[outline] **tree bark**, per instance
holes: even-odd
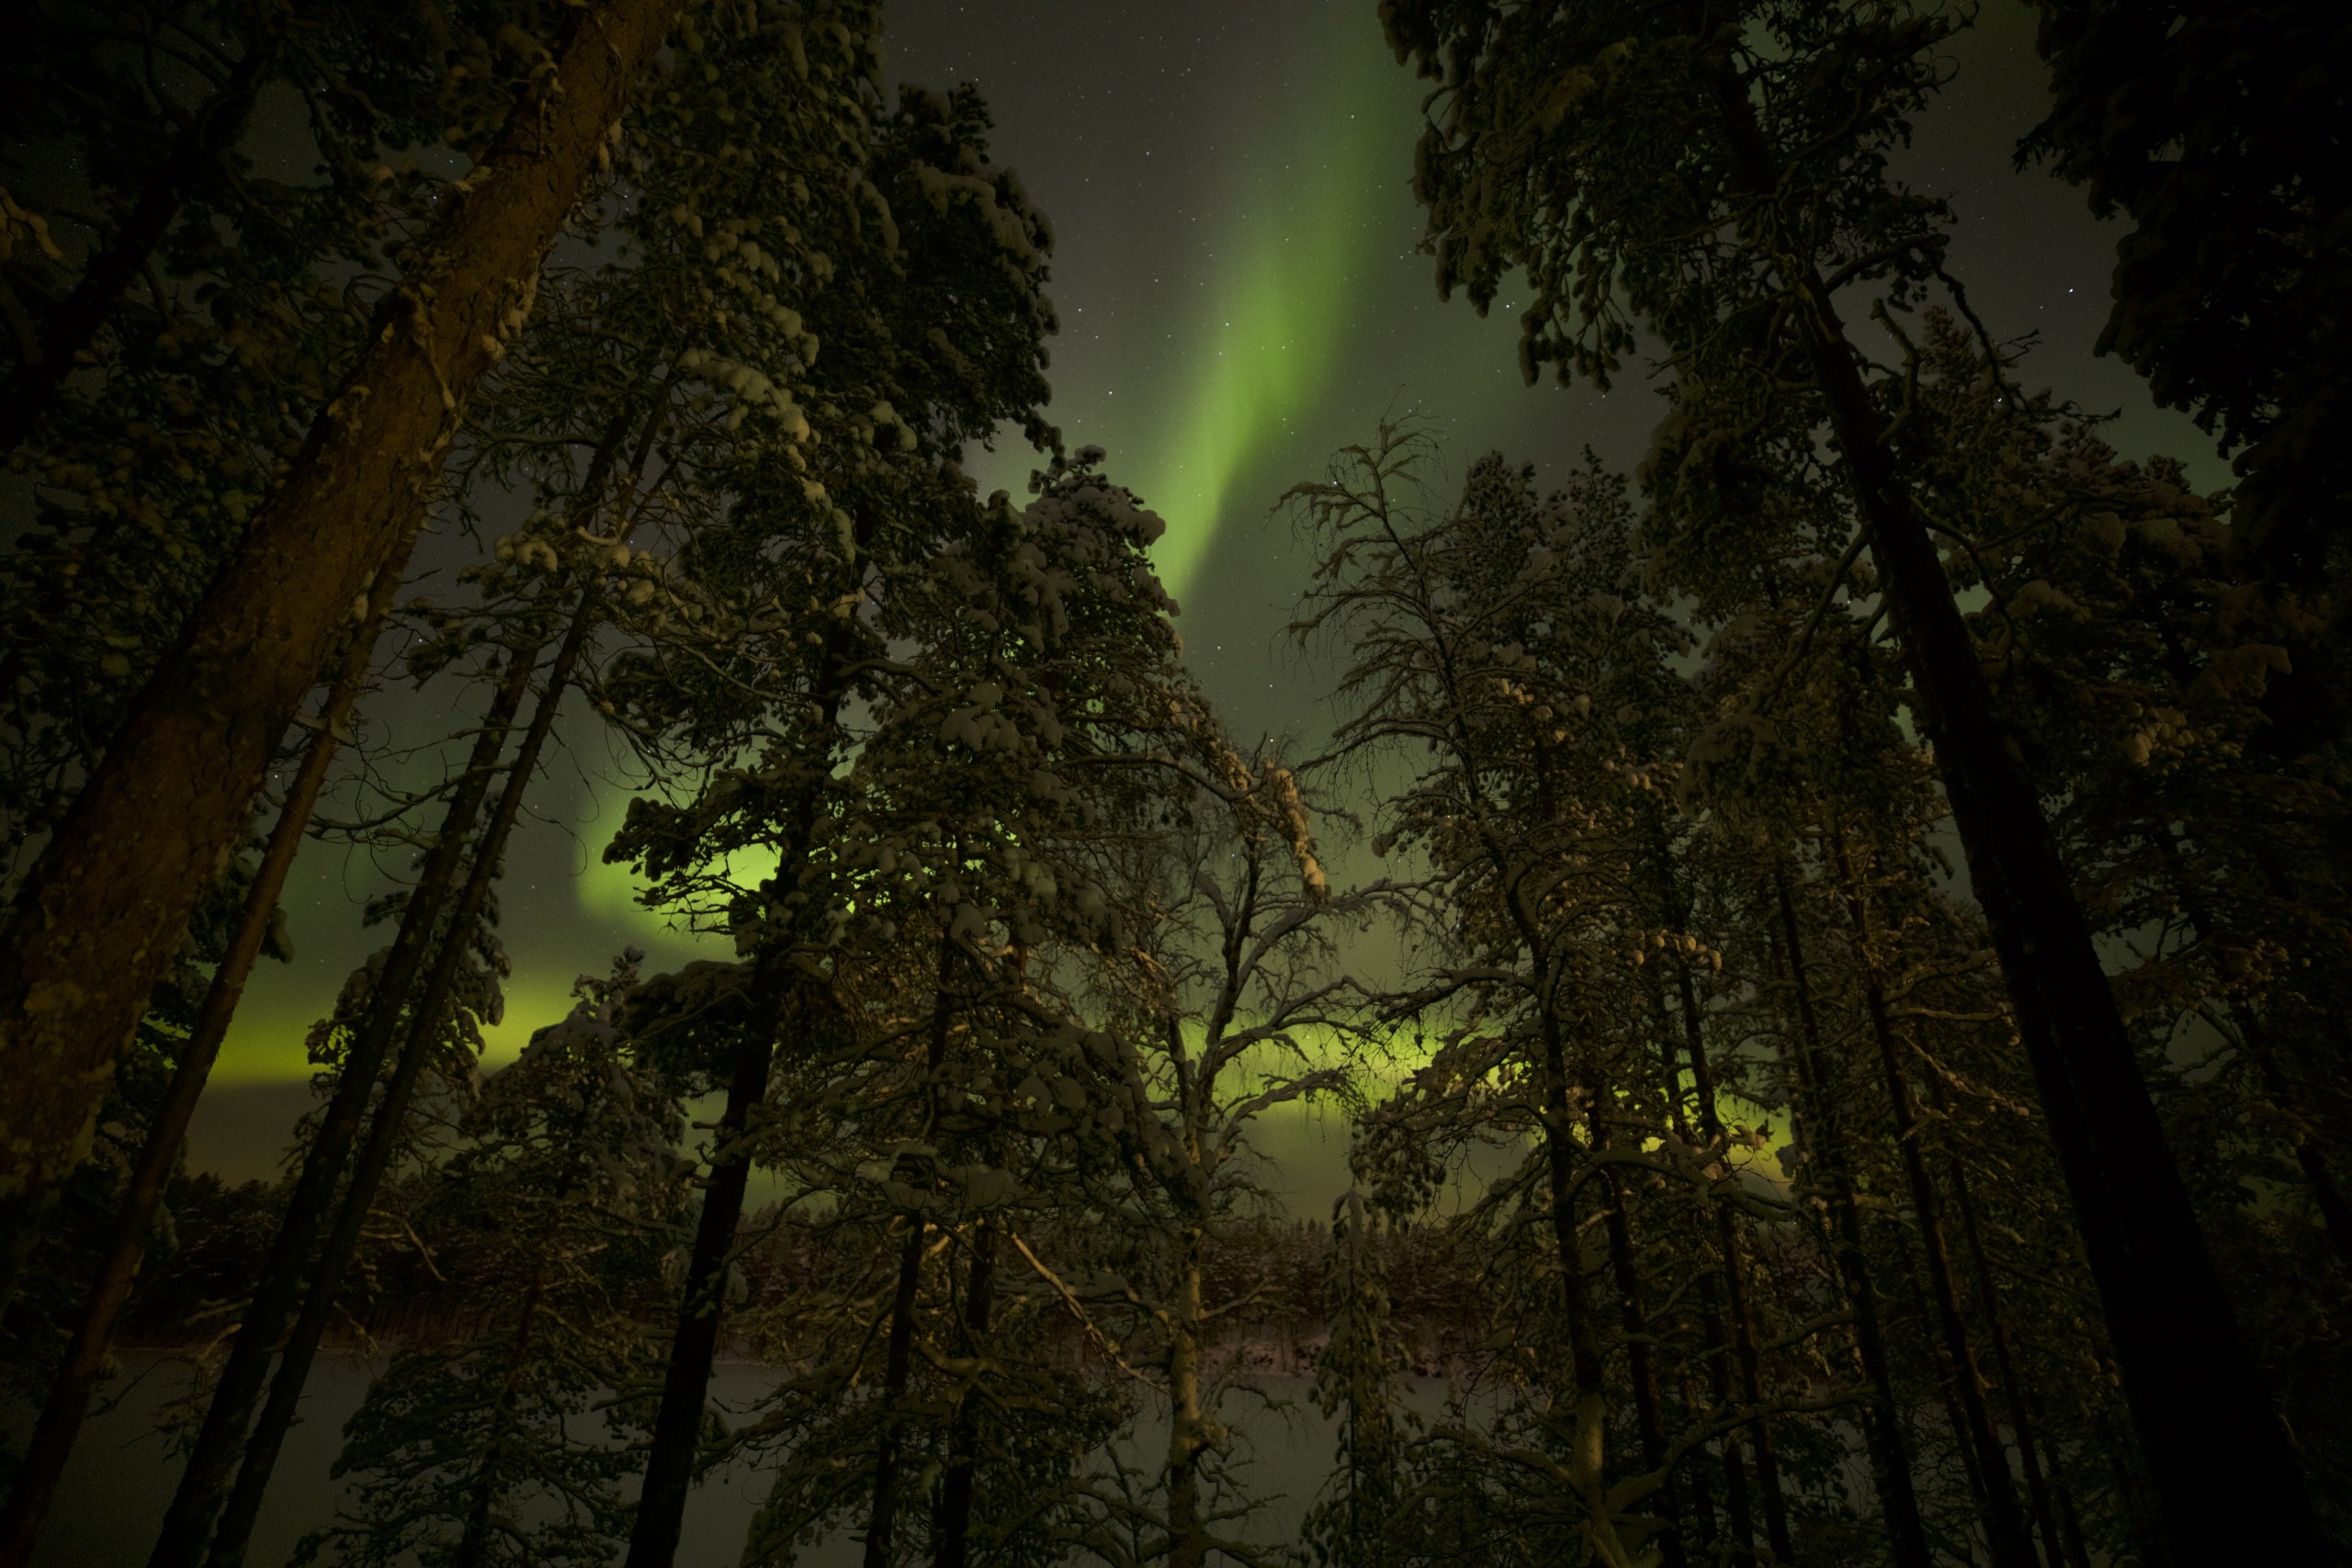
[[[415,494],[436,472],[469,396],[528,315],[538,266],[608,142],[637,75],[660,47],[684,0],[613,0],[581,14],[558,67],[526,89],[485,162],[448,199],[447,215],[419,254],[425,258],[380,309],[377,334],[223,572],[193,612],[178,650],[162,663],[15,901],[0,952],[0,1073],[13,1090],[0,1109],[0,1203],[28,1205],[65,1178],[86,1152],[97,1113],[139,1015],[199,894],[241,835],[273,749],[357,597],[396,550]]]
[[[211,1568],[241,1568],[285,1436],[295,1422],[307,1377],[341,1292],[344,1276],[359,1244],[376,1193],[400,1146],[415,1088],[440,1041],[448,993],[499,870],[500,862],[581,653],[597,619],[595,592],[587,589],[548,670],[547,682],[478,848],[465,885],[443,930],[434,963],[409,1007],[406,1036],[345,1193],[337,1223],[311,1276],[304,1308],[283,1350],[267,1401],[244,1447],[243,1464],[216,1530],[208,1562]]]
[[[22,1568],[29,1561],[59,1481],[106,1364],[114,1323],[130,1295],[190,1121],[270,926],[285,883],[370,668],[372,653],[405,569],[405,558],[388,565],[370,590],[368,617],[354,635],[318,720],[318,728],[292,783],[232,932],[126,1192],[108,1247],[86,1296],[63,1359],[19,1466],[0,1526],[0,1568]]]
[[[1774,888],[1800,1029],[1799,1070],[1805,1099],[1811,1101],[1815,1132],[1807,1154],[1819,1158],[1831,1217],[1838,1270],[1854,1313],[1857,1349],[1873,1396],[1864,1428],[1879,1499],[1898,1568],[1929,1568],[1931,1561],[1895,1403],[1874,1284],[1869,1267],[1850,1176],[1846,1164],[1842,1121],[1825,1078],[1818,1023],[1813,1006],[1801,935],[1784,867],[1774,865]]]
[[[1810,256],[1770,255],[1787,294],[1912,679],[1913,709],[1933,753],[1984,917],[2098,1284],[2134,1422],[2177,1555],[2188,1562],[2324,1560],[2327,1551],[2299,1461],[2267,1396],[2214,1265],[2020,749],[2003,721],[1928,528],[1905,482],[1828,287]],[[1765,203],[1778,198],[1784,169],[1759,130],[1747,90],[1721,51],[1729,40],[1708,23],[1705,0],[1687,0],[1694,32],[1712,42],[1703,68],[1744,192]]]
[[[456,874],[537,657],[534,651],[512,653],[405,908],[398,932],[376,977],[340,1074],[218,1382],[149,1561],[149,1568],[191,1568],[206,1547],[287,1317],[296,1307],[312,1247],[334,1199],[412,984],[427,953],[431,934]]]

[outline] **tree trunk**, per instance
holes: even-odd
[[[551,1210],[548,1226],[542,1235],[538,1257],[519,1313],[514,1339],[492,1415],[492,1424],[481,1461],[470,1488],[471,1496],[459,1541],[450,1560],[450,1568],[481,1568],[489,1540],[491,1521],[496,1500],[496,1468],[528,1355],[546,1282],[547,1253],[557,1214]],[[564,1193],[560,1187],[552,1202],[560,1208]]]
[[[187,1130],[274,917],[281,892],[370,667],[372,653],[405,566],[405,558],[388,566],[369,592],[369,617],[353,636],[231,936],[127,1190],[107,1253],[86,1296],[65,1355],[21,1461],[0,1525],[0,1568],[22,1568],[30,1559],[56,1486],[103,1373],[116,1318],[130,1297],[165,1188],[176,1165]]]
[[[763,941],[755,961],[749,1021],[729,1080],[727,1100],[716,1130],[707,1180],[653,1428],[625,1568],[673,1568],[693,1476],[725,1299],[729,1259],[742,1214],[752,1160],[748,1134],[752,1114],[764,1101],[777,1039],[780,1010],[793,982],[786,942]],[[797,818],[779,857],[776,885],[797,874],[809,850],[820,798],[812,790],[797,804]],[[830,736],[836,726],[843,682],[837,665],[824,676],[816,723]]]
[[[1722,1354],[1725,1323],[1744,1402],[1758,1407],[1763,1403],[1760,1366],[1753,1333],[1737,1222],[1729,1204],[1711,1201],[1726,1301],[1717,1303],[1711,1280],[1707,1289],[1707,1330],[1712,1395],[1719,1404],[1728,1404],[1733,1370]],[[1695,987],[1688,960],[1677,955],[1674,964],[1685,1052],[1690,1073],[1701,1136],[1728,1151]],[[1754,1428],[1758,1488],[1763,1495],[1768,1541],[1781,1563],[1794,1562],[1786,1510],[1769,1418],[1758,1416]],[[1754,1521],[1739,1432],[1723,1438],[1723,1459],[1736,1551],[1752,1562],[1754,1552]],[[1651,818],[1653,853],[1669,926],[1679,935],[1689,935],[1689,906],[1673,883],[1673,861],[1662,818]],[[1661,996],[1661,1046],[1671,1078],[1674,1070],[1671,1028],[1667,1028]]]
[[[1935,760],[2005,980],[2105,1310],[2131,1410],[2177,1556],[2189,1562],[2323,1561],[2327,1551],[2298,1459],[2265,1393],[2203,1236],[2018,742],[1997,715],[1989,684],[1924,520],[1906,488],[1827,285],[1809,256],[1771,256],[1781,276],[1912,677],[1912,707]],[[1721,53],[1704,67],[1743,188],[1763,203],[1779,198],[1784,169],[1758,130],[1747,91]],[[1721,40],[1700,0],[1687,7],[1700,37]]]
[[[273,21],[265,36],[251,41],[227,79],[196,111],[192,123],[104,246],[89,256],[77,285],[50,314],[40,334],[38,353],[22,361],[0,390],[0,457],[14,453],[54,400],[64,380],[80,366],[181,210],[189,193],[243,135],[258,94],[275,71],[282,45],[281,21]],[[13,681],[0,686],[0,705],[13,702]]]
[[[341,1292],[344,1276],[360,1243],[375,1196],[402,1139],[415,1087],[439,1043],[448,994],[496,877],[504,850],[581,653],[597,619],[594,589],[585,591],[548,673],[547,682],[438,944],[435,963],[411,1003],[403,1044],[345,1193],[339,1219],[312,1274],[302,1313],[284,1348],[269,1396],[244,1450],[243,1461],[212,1541],[209,1568],[241,1568],[282,1444],[296,1418],[307,1376]]]
[[[1624,1337],[1636,1418],[1636,1429],[1645,1468],[1656,1472],[1667,1467],[1667,1442],[1652,1341],[1642,1297],[1640,1274],[1623,1190],[1612,1170],[1604,1166],[1599,1175],[1603,1226],[1618,1302],[1620,1326]],[[1658,1541],[1665,1568],[1682,1568],[1687,1559],[1671,1474],[1657,1491],[1665,1529]],[[1593,1149],[1599,1153],[1612,1143],[1612,1132],[1604,1119],[1602,1106],[1612,1094],[1602,1082],[1588,1084],[1587,1127]]]
[[[753,1111],[764,1102],[775,1048],[782,976],[753,986],[752,1018],[731,1074],[726,1103],[716,1130],[707,1181],[649,1450],[626,1568],[673,1568],[698,1450],[710,1376],[725,1305],[729,1261],[742,1214],[752,1159],[746,1138]]]
[[[275,746],[357,598],[398,549],[417,493],[437,469],[469,396],[527,316],[540,262],[607,144],[638,73],[660,47],[684,0],[613,0],[580,14],[559,67],[526,90],[493,148],[417,254],[426,259],[383,304],[375,338],[254,524],[238,553],[193,612],[177,651],[160,665],[15,901],[0,949],[0,1075],[12,1088],[0,1111],[0,1203],[28,1205],[64,1179],[85,1155],[117,1064],[198,895],[242,835]]]
[[[1573,1117],[1565,1058],[1557,1021],[1547,999],[1539,1020],[1544,1060],[1544,1143],[1551,1229],[1562,1276],[1563,1305],[1568,1329],[1572,1376],[1577,1397],[1576,1440],[1571,1451],[1571,1472],[1589,1513],[1599,1514],[1607,1490],[1605,1365],[1592,1323],[1575,1206]],[[1617,1519],[1604,1517],[1589,1525],[1615,1533]]]
[[[335,1196],[413,979],[422,963],[535,662],[535,651],[511,653],[467,763],[450,799],[345,1057],[337,1086],[311,1145],[286,1213],[282,1218],[150,1557],[149,1568],[192,1568],[207,1544],[280,1334],[299,1298],[313,1245]]]
[[[876,1457],[870,1511],[863,1554],[864,1568],[887,1568],[894,1536],[904,1423],[901,1408],[911,1369],[911,1348],[926,1223],[922,1212],[908,1215],[909,1230],[892,1300],[881,1399],[886,1414],[886,1426]],[[933,1011],[926,1051],[924,1082],[924,1139],[934,1138],[938,1123],[937,1080],[944,1063],[954,1013],[950,992],[955,948],[953,938],[941,931]]]
[[[1210,1445],[1208,1420],[1201,1404],[1201,1325],[1204,1296],[1200,1258],[1201,1237],[1196,1230],[1184,1236],[1174,1320],[1169,1325],[1168,1375],[1171,1428],[1163,1470],[1167,1496],[1169,1533],[1167,1558],[1170,1568],[1205,1568],[1211,1547],[1200,1504],[1200,1459]]]
[[[947,1464],[944,1477],[934,1568],[966,1568],[978,1453],[978,1413],[974,1396],[978,1376],[978,1370],[959,1402],[951,1432]],[[993,1216],[984,1213],[975,1225],[972,1259],[967,1276],[965,1322],[967,1355],[977,1363],[985,1354],[993,1303],[997,1236]]]
[[[1930,1568],[1930,1558],[1895,1402],[1874,1285],[1868,1264],[1851,1179],[1846,1164],[1842,1121],[1825,1078],[1818,1025],[1812,1003],[1801,935],[1784,868],[1774,865],[1775,892],[1800,1028],[1799,1070],[1805,1099],[1811,1101],[1815,1137],[1809,1140],[1808,1165],[1817,1156],[1832,1221],[1837,1268],[1854,1314],[1857,1348],[1873,1396],[1864,1427],[1875,1483],[1897,1568]]]
[[[1969,1255],[1979,1310],[1990,1339],[2021,1462],[2030,1500],[2050,1568],[2058,1568],[2065,1562],[2059,1528],[2018,1376],[2013,1364],[1992,1273],[1965,1170],[1957,1158],[1948,1158],[1948,1168]],[[1939,1113],[1950,1114],[1940,1078],[1930,1077],[1930,1099]]]
[[[1830,840],[1855,941],[1865,1008],[1878,1052],[1899,1155],[1909,1190],[1937,1325],[1952,1380],[1962,1439],[1973,1452],[1987,1539],[1996,1568],[2040,1568],[2011,1482],[2007,1454],[1993,1424],[1986,1390],[1960,1300],[1937,1193],[1928,1167],[1913,1096],[1887,1007],[1866,899],[1840,831],[1833,828]]]

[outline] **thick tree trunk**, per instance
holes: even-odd
[[[1895,1400],[1874,1284],[1869,1266],[1846,1155],[1842,1121],[1826,1079],[1817,1018],[1814,1012],[1801,933],[1784,868],[1774,866],[1774,888],[1799,1024],[1799,1074],[1814,1128],[1807,1153],[1820,1161],[1821,1185],[1832,1216],[1834,1256],[1846,1296],[1853,1310],[1857,1349],[1873,1397],[1863,1426],[1876,1487],[1897,1568],[1928,1568],[1931,1562]]]
[[[85,1301],[65,1355],[18,1468],[0,1527],[0,1568],[21,1568],[30,1558],[53,1494],[105,1367],[114,1323],[130,1295],[190,1121],[272,921],[284,885],[369,669],[374,648],[405,567],[405,558],[388,566],[370,591],[368,617],[354,635],[318,720],[318,728],[292,783],[232,932],[125,1194],[108,1247]]]
[[[470,837],[496,762],[537,660],[535,651],[511,653],[465,768],[452,794],[347,1051],[334,1092],[312,1140],[288,1208],[264,1264],[150,1558],[150,1568],[191,1568],[205,1550],[286,1320],[296,1306],[320,1227],[329,1213],[409,994]]]
[[[253,525],[240,551],[193,613],[178,650],[161,664],[16,900],[0,949],[0,1076],[12,1089],[0,1106],[0,1203],[28,1205],[63,1179],[84,1156],[115,1068],[198,896],[243,833],[274,747],[359,595],[397,549],[416,493],[435,473],[469,396],[528,314],[540,263],[614,132],[636,77],[662,43],[684,0],[613,0],[582,13],[558,67],[526,91],[485,162],[450,200],[416,270],[383,305],[376,337]]]
[[[934,1568],[966,1568],[978,1466],[979,1413],[975,1396],[978,1375],[978,1370],[959,1403],[951,1430],[947,1463],[943,1480]],[[966,1354],[977,1363],[985,1356],[993,1303],[997,1235],[994,1219],[984,1213],[974,1227],[972,1258],[966,1284]]]
[[[1831,838],[1844,900],[1856,943],[1865,1008],[1878,1052],[1898,1151],[1911,1199],[1936,1324],[1950,1371],[1962,1438],[1972,1453],[1987,1539],[1996,1568],[2040,1568],[2011,1482],[2007,1454],[1993,1423],[1986,1389],[1961,1302],[1942,1220],[1940,1202],[1929,1172],[1916,1107],[1887,1005],[1866,898],[1840,832],[1833,828]]]
[[[2188,1562],[2324,1560],[2327,1550],[2297,1456],[2267,1399],[2202,1235],[2084,917],[2015,739],[2002,720],[1933,541],[1904,480],[1828,288],[1811,256],[1773,256],[1779,270],[1912,677],[1912,707],[1934,756],[2003,975],[2102,1302],[2136,1428],[2177,1554]],[[1741,186],[1761,203],[1778,199],[1784,169],[1758,130],[1749,93],[1722,54],[1705,68]],[[1690,0],[1687,9],[1700,37],[1728,42],[1707,23],[1704,0]]]
[[[262,1416],[245,1444],[243,1464],[217,1528],[209,1560],[211,1568],[241,1568],[284,1439],[295,1422],[309,1371],[340,1295],[345,1274],[356,1251],[379,1186],[403,1140],[414,1089],[441,1042],[448,995],[496,877],[503,852],[582,651],[598,617],[594,589],[585,592],[550,667],[538,703],[475,854],[469,876],[444,928],[434,963],[409,1007],[406,1037],[346,1188],[337,1223],[312,1273],[303,1310],[286,1345]]]
[[[76,287],[51,311],[39,335],[39,352],[19,364],[0,389],[0,457],[15,451],[52,402],[65,379],[81,365],[183,208],[192,187],[200,183],[243,135],[258,94],[276,70],[283,38],[275,23],[265,36],[251,41],[227,79],[197,111],[179,142],[104,245],[90,255]],[[13,680],[0,684],[0,705],[13,701]]]

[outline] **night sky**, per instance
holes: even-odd
[[[1194,669],[1241,742],[1286,734],[1311,743],[1328,729],[1323,675],[1289,651],[1283,630],[1308,567],[1274,505],[1288,485],[1318,476],[1331,449],[1369,436],[1382,417],[1412,414],[1444,431],[1456,471],[1491,448],[1552,471],[1589,446],[1619,466],[1638,461],[1658,407],[1637,372],[1610,394],[1521,384],[1507,304],[1482,321],[1463,300],[1440,304],[1408,186],[1421,87],[1387,54],[1369,0],[905,0],[892,7],[889,77],[934,87],[976,81],[995,107],[997,161],[1014,167],[1056,228],[1052,416],[1071,446],[1103,446],[1108,475],[1139,492],[1171,525],[1158,552]],[[2042,86],[2024,6],[1995,0],[1951,50],[1953,80],[1900,172],[1954,198],[1962,218],[1952,263],[1997,333],[2041,337],[2024,377],[2123,419],[2111,436],[2128,455],[2171,450],[2208,485],[2227,476],[2188,421],[2152,408],[2137,378],[2089,352],[2104,317],[2114,231],[2091,221],[2077,191],[2010,167],[2013,145],[2039,113]],[[649,971],[726,949],[670,931],[631,903],[626,874],[598,862],[627,788],[593,725],[572,724],[573,753],[535,795],[543,818],[517,835],[503,891],[505,941],[514,963],[507,1021],[492,1033],[492,1066],[564,1010],[571,979],[631,941],[650,950]],[[360,930],[360,904],[386,884],[373,862],[314,842],[297,867],[287,901],[298,957],[257,973],[191,1137],[191,1162],[240,1177],[266,1174],[306,1100],[302,1034],[381,934]],[[1022,494],[1033,457],[1015,441],[970,461],[982,484]],[[379,724],[448,727],[448,694],[394,703]]]

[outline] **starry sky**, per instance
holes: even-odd
[[[1442,432],[1457,472],[1489,449],[1557,472],[1589,446],[1613,464],[1637,461],[1659,410],[1653,389],[1630,373],[1611,394],[1521,383],[1508,293],[1487,319],[1437,298],[1408,183],[1422,88],[1385,50],[1372,0],[898,0],[890,8],[888,75],[932,87],[975,81],[994,107],[996,161],[1012,166],[1057,229],[1051,291],[1059,313],[1049,413],[1071,445],[1104,447],[1106,469],[1170,521],[1157,559],[1182,610],[1188,660],[1241,741],[1289,737],[1309,746],[1329,728],[1324,672],[1290,649],[1283,630],[1309,565],[1276,505],[1288,486],[1318,476],[1334,448],[1368,437],[1382,418],[1411,414]],[[2115,231],[2092,220],[2076,191],[2010,165],[2013,146],[2037,116],[2043,86],[2027,8],[2016,0],[1986,0],[1976,25],[1950,46],[1951,81],[1897,172],[1953,199],[1962,216],[1952,264],[1997,333],[2040,339],[2024,375],[2120,419],[2112,436],[2126,453],[2175,452],[2209,485],[2227,475],[2187,420],[2154,408],[2129,369],[2090,353],[2104,314]],[[509,852],[504,931],[514,966],[506,1021],[491,1034],[493,1066],[566,1009],[571,978],[632,941],[649,951],[648,971],[724,952],[669,930],[633,904],[627,874],[598,861],[627,795],[622,774],[591,726],[571,725],[572,750],[536,795],[537,812]],[[386,866],[316,842],[298,863],[287,899],[297,959],[257,973],[191,1138],[191,1161],[241,1178],[266,1173],[307,1100],[302,1034],[381,934],[359,929],[360,905],[385,886]],[[1016,440],[970,461],[983,486],[1023,494],[1033,457]]]

